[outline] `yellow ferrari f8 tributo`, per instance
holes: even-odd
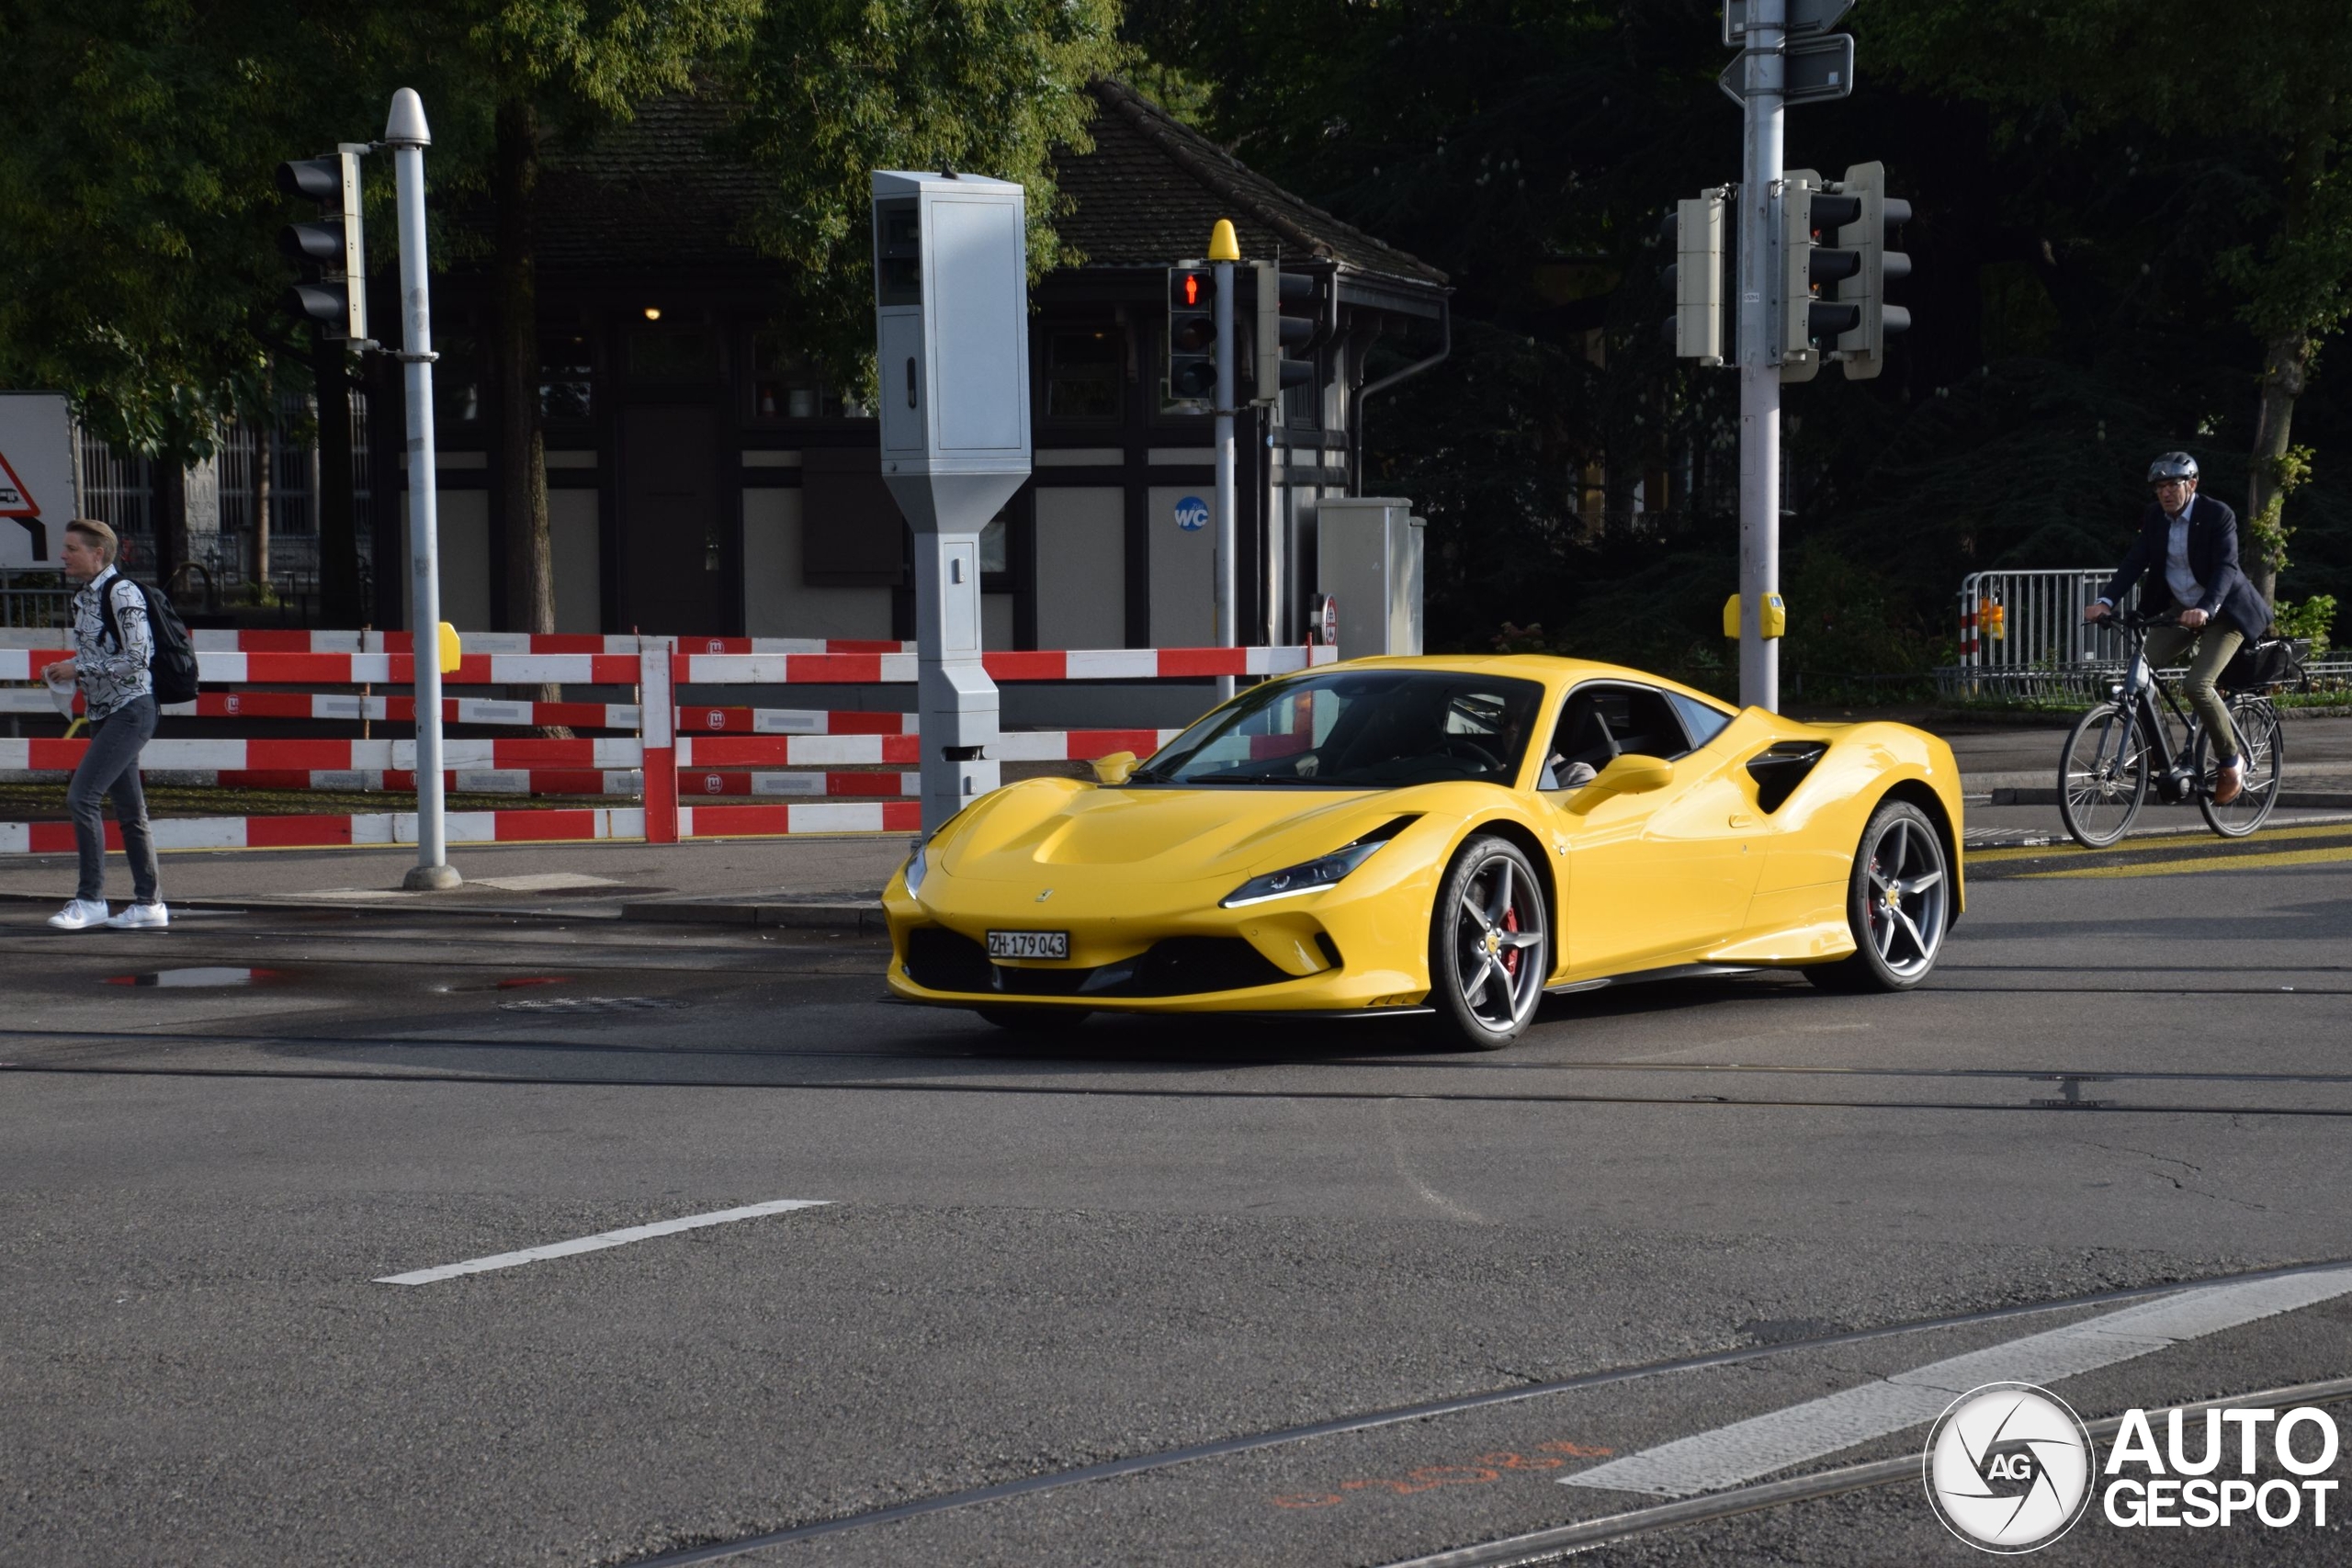
[[[1222,705],[1140,765],[1126,752],[1094,764],[1094,778],[1031,778],[981,796],[920,846],[886,891],[892,992],[911,1001],[969,1009],[1012,1029],[1067,1027],[1092,1012],[1351,1014],[1422,1013],[1453,1044],[1497,1049],[1523,1032],[1544,994],[1665,975],[1790,965],[1831,988],[1899,991],[1924,979],[1962,908],[1960,775],[1946,742],[1902,724],[1813,725],[1726,705],[1677,683],[1627,669],[1544,656],[1364,659],[1261,683]]]

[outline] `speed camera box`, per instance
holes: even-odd
[[[1031,459],[1024,191],[1018,184],[978,176],[879,170],[872,175],[881,445],[884,476],[1000,475],[1026,478]]]

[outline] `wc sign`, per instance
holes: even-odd
[[[1174,519],[1180,530],[1189,533],[1200,531],[1206,527],[1210,518],[1210,508],[1204,500],[1196,496],[1188,495],[1180,499],[1175,504],[1173,511]]]

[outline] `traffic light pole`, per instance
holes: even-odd
[[[1781,488],[1780,454],[1781,376],[1775,342],[1781,267],[1779,207],[1782,175],[1786,0],[1748,0],[1747,14],[1743,179],[1739,194],[1737,357],[1740,394],[1740,703],[1776,712],[1779,705],[1778,642],[1763,636],[1762,617],[1768,596],[1777,593]]]
[[[1227,648],[1237,646],[1235,417],[1236,364],[1233,299],[1235,265],[1231,257],[1216,257],[1216,240],[1211,244],[1216,287],[1214,316],[1217,345],[1215,416],[1216,552],[1216,645]],[[1226,701],[1235,694],[1235,679],[1230,673],[1216,677],[1217,701]]]
[[[403,340],[399,357],[403,365],[408,437],[411,567],[413,581],[411,625],[414,684],[418,861],[403,880],[411,891],[455,888],[463,878],[447,861],[445,832],[434,407],[423,156],[430,137],[420,98],[412,88],[395,93],[383,141],[393,153],[396,178]]]

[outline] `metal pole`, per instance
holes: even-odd
[[[1215,284],[1214,321],[1217,344],[1215,420],[1216,488],[1216,645],[1226,648],[1238,646],[1236,585],[1235,351],[1233,297],[1235,265],[1230,261],[1216,261],[1214,265]],[[1234,694],[1235,677],[1228,674],[1217,676],[1216,692],[1221,703]]]
[[[423,150],[431,141],[420,98],[413,89],[401,88],[394,96],[383,141],[393,152],[396,177],[403,340],[401,351],[406,404],[413,611],[411,621],[414,687],[418,863],[404,878],[404,886],[416,891],[456,887],[463,878],[446,860],[444,800],[435,440]]]
[[[1779,324],[1779,206],[1782,167],[1785,0],[1750,0],[1747,12],[1743,180],[1740,192],[1737,331],[1740,396],[1740,703],[1776,712],[1779,705],[1778,642],[1763,638],[1761,617],[1767,595],[1777,592],[1781,499]]]

